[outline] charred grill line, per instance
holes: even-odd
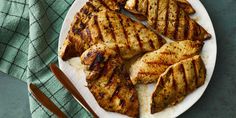
[[[172,76],[173,86],[174,90],[178,91],[177,90],[177,87],[175,79],[175,73],[173,69],[174,68],[169,68],[171,69],[170,72],[171,74],[172,72]]]
[[[93,9],[93,11],[98,11],[98,9],[90,2],[86,2],[86,6],[87,5]]]
[[[118,18],[120,19],[120,23],[122,27],[123,33],[124,33],[127,44],[126,45],[129,50],[131,48],[129,44],[130,44],[128,39],[128,35],[124,27],[123,19],[122,19],[120,14],[118,14]]]
[[[88,14],[88,12],[89,12],[87,8],[83,7],[80,11],[81,14]]]
[[[197,29],[194,28],[196,27],[196,25],[192,25],[192,29],[194,29],[196,30],[193,30],[191,33],[189,29],[188,35],[189,33],[191,37],[188,38],[191,39],[195,41],[197,39],[193,38],[196,37],[194,35]],[[191,22],[190,21],[190,23],[191,23]]]
[[[99,0],[102,5],[109,10],[111,10],[103,0]]]
[[[164,44],[163,40],[159,40],[163,38],[159,35],[157,35],[158,37],[158,44],[160,48],[163,44],[164,46]]]
[[[188,92],[188,83],[187,82],[185,70],[183,64],[180,65],[181,71],[183,74],[183,78],[185,85],[185,91],[186,93],[185,94],[189,93]]]
[[[157,65],[161,65],[170,66],[170,64],[161,62],[154,61],[150,61],[145,63],[148,63],[146,64]]]
[[[174,39],[179,40],[175,38],[177,38],[177,33],[179,30],[178,31],[179,27],[178,29],[179,25],[179,18],[180,10],[179,9],[181,8],[177,7],[177,9],[176,14],[177,12],[176,19],[175,28],[174,37],[173,35]]]
[[[185,39],[188,38],[189,24],[189,20],[185,14],[184,16],[184,21],[186,21],[184,27],[184,37]]]
[[[152,40],[150,40],[148,41],[150,46],[151,46],[152,49],[155,49],[155,47]]]
[[[134,29],[135,35],[139,44],[140,50],[142,51],[143,50],[143,46],[140,38],[138,33],[140,32],[135,28],[137,27],[134,27]]]
[[[115,95],[116,96],[119,92],[121,87],[122,86],[117,86],[110,99],[111,101]]]
[[[139,6],[139,0],[135,0],[135,10],[138,11],[140,10],[138,10]]]
[[[159,3],[160,0],[157,0],[157,4],[156,13],[156,19],[154,23],[154,29],[157,29],[158,25],[157,27],[158,18],[159,14],[158,16]]]
[[[111,23],[109,15],[108,15],[106,11],[106,15],[105,13],[106,17],[107,21],[108,20],[109,25],[112,36],[112,37],[115,41],[116,44],[116,38],[114,30],[114,28]]]
[[[91,33],[89,29],[90,28],[86,28],[86,31],[89,38],[87,39],[89,39],[88,42],[93,42],[92,41]],[[89,43],[89,44],[90,44],[91,43]]]
[[[96,26],[98,30],[98,33],[99,37],[98,35],[99,39],[100,39],[104,42],[103,36],[102,36],[100,27],[99,26],[98,21],[98,17],[96,15],[94,16],[95,24],[94,25]]]
[[[164,83],[163,78],[161,75],[158,85],[161,85],[159,86],[164,87]]]
[[[194,60],[192,60],[192,63],[194,67],[195,78],[194,76],[195,80],[195,86],[198,87],[198,77],[199,77],[196,71],[197,71],[196,61]]]
[[[147,0],[147,4],[146,11],[146,16],[150,15],[149,14],[149,0]]]
[[[167,10],[166,14],[165,18],[166,16],[165,20],[166,18],[165,22],[164,35],[167,35],[168,26],[169,14],[169,8],[170,0],[167,0],[167,6],[166,10]]]
[[[115,74],[115,69],[116,71],[117,67],[113,69],[111,76],[110,76],[106,85],[107,86],[109,86],[112,82],[113,78]]]
[[[125,104],[125,100],[121,100],[120,102],[120,106],[123,108]]]

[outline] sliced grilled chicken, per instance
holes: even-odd
[[[152,95],[151,112],[152,114],[160,111],[166,108],[167,107],[172,106],[182,101],[188,94],[192,92],[199,87],[204,84],[206,76],[206,69],[204,64],[200,56],[198,55],[191,58],[184,60],[169,67],[160,77],[156,86],[155,90]]]
[[[117,52],[109,47],[105,45],[101,44],[98,44],[93,46],[84,52],[81,56],[81,62],[86,66],[87,74],[86,80],[88,84],[88,87],[91,92],[94,96],[98,103],[101,107],[108,111],[116,112],[127,115],[131,117],[138,117],[139,113],[139,107],[138,96],[135,88],[126,72],[124,71],[123,66],[123,60]]]
[[[159,77],[169,66],[182,60],[185,59],[189,58],[195,55],[199,54],[203,46],[203,42],[197,41],[186,40],[184,41],[174,42],[167,44],[166,44],[158,50],[151,52],[147,53],[144,55],[137,61],[132,65],[131,64],[130,73],[130,77],[133,84],[145,83],[144,84],[155,82]]]
[[[148,12],[149,4],[151,4],[153,2],[157,2],[156,4],[160,1],[158,0],[153,1],[155,0],[127,0],[126,4],[125,5],[125,9],[126,9],[132,13],[133,13],[139,16],[140,15],[144,16],[144,17],[146,16]],[[176,0],[179,6],[180,7],[188,14],[194,14],[195,12],[194,8],[191,5],[187,0]],[[166,1],[168,0],[164,0]]]
[[[146,2],[139,2],[143,5],[137,5],[140,4],[135,2],[137,0],[130,0],[133,2],[127,1],[125,8],[130,11],[133,12],[141,14],[147,17],[147,21],[148,25],[163,35],[173,40],[196,40],[203,41],[210,38],[211,36],[206,30],[195,21],[191,19],[187,13],[178,5],[176,0],[150,0]],[[135,12],[136,9],[140,9],[139,10]],[[144,7],[138,7],[140,6],[146,6]],[[182,2],[182,4],[184,3],[186,2]],[[182,0],[179,2],[180,3]]]
[[[151,30],[146,27],[140,23],[136,22],[124,15],[111,11],[102,11],[93,15],[87,24],[87,25],[83,30],[79,32],[74,35],[69,35],[68,38],[65,42],[66,42],[61,51],[61,56],[63,60],[66,60],[72,57],[76,56],[81,55],[82,52],[87,49],[91,46],[98,43],[113,43],[118,44],[117,47],[123,59],[128,59],[139,53],[151,51],[158,49],[165,43],[165,40]],[[72,52],[73,53],[68,53],[68,52]]]

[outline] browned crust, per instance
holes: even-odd
[[[191,5],[185,0],[159,0],[155,1],[149,0],[148,2],[144,2],[146,3],[148,7],[144,7],[139,5],[139,2],[135,2],[132,4],[127,2],[125,8],[129,11],[133,13],[134,13],[136,17],[139,13],[138,18],[140,15],[142,19],[146,18],[149,26],[153,28],[158,32],[163,35],[173,40],[195,40],[204,41],[212,37],[211,36],[202,26],[201,26],[195,21],[190,18],[188,14],[193,14],[195,11]],[[147,10],[142,10],[142,9],[146,9]],[[147,12],[142,12],[145,11]]]
[[[152,95],[151,112],[153,114],[162,110],[166,108],[174,105],[182,101],[188,94],[192,92],[196,89],[204,84],[206,76],[206,69],[204,64],[200,56],[198,55],[191,58],[184,60],[169,67],[160,77],[156,86],[155,90]]]
[[[71,58],[73,56],[77,56],[82,54],[82,52],[89,48],[91,46],[98,43],[116,43],[117,45],[117,49],[120,53],[122,57],[126,59],[130,59],[131,58],[137,54],[145,52],[152,51],[158,49],[164,44],[165,44],[165,40],[160,36],[140,23],[134,21],[128,17],[119,13],[111,11],[100,11],[102,12],[94,13],[93,16],[92,16],[84,29],[80,31],[76,30],[73,30],[69,32],[69,37],[74,37],[72,38],[76,41],[70,43],[76,43],[76,45],[64,45],[64,47],[66,48],[62,48],[61,53],[61,57],[63,57],[63,60]],[[62,49],[66,49],[69,48],[71,52],[71,53],[75,53],[79,52],[79,54],[67,55],[65,55],[65,50]],[[124,44],[128,49],[128,50],[124,49]],[[76,50],[77,51],[72,51],[72,49]],[[70,46],[70,49],[69,47],[65,47],[66,46]]]
[[[138,95],[136,90],[134,86],[130,80],[129,77],[126,72],[123,68],[123,62],[122,58],[118,55],[117,55],[116,51],[105,46],[106,45],[98,44],[100,45],[95,45],[90,48],[82,54],[81,59],[82,62],[87,68],[88,73],[86,79],[88,86],[89,89],[94,96],[98,103],[101,107],[108,111],[115,112],[116,112],[127,115],[131,117],[138,117],[139,115],[139,108]]]

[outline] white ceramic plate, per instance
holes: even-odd
[[[216,59],[217,48],[215,32],[210,18],[206,10],[202,4],[199,0],[188,0],[192,5],[196,11],[195,15],[191,17],[197,21],[201,25],[212,35],[211,39],[206,41],[201,54],[202,57],[206,66],[207,72],[205,84],[186,97],[182,102],[174,106],[152,115],[150,112],[150,102],[151,94],[154,89],[154,84],[146,86],[147,85],[140,85],[136,87],[138,91],[139,95],[140,107],[140,117],[144,118],[161,117],[169,118],[170,117],[177,117],[188,109],[201,97],[205,90],[210,80],[214,70]],[[65,73],[83,96],[88,103],[100,117],[106,118],[110,117],[115,118],[126,117],[126,116],[116,113],[104,111],[97,103],[95,99],[86,86],[85,75],[81,66],[80,67],[80,62],[79,58],[74,58],[66,62],[62,61],[60,57],[58,57],[60,67]],[[88,0],[75,0],[75,1],[69,10],[64,20],[60,34],[59,41],[59,48],[61,47],[67,35],[67,33],[73,20],[74,16],[80,9]]]

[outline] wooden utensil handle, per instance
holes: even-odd
[[[38,101],[53,113],[60,118],[67,118],[65,114],[49,99],[42,91],[41,93],[41,90],[37,88],[38,87],[33,84],[31,82],[29,85],[29,88],[31,92]]]

